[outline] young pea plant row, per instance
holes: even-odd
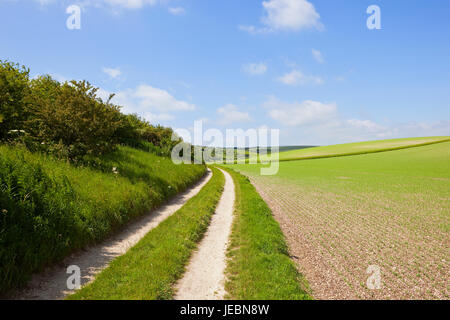
[[[367,142],[305,149],[285,152],[279,159],[300,158],[304,160],[281,162],[277,176],[259,176],[260,165],[238,165],[232,167],[248,176],[279,222],[300,271],[306,278],[315,299],[448,299],[448,256],[450,204],[448,194],[450,186],[450,137],[429,137]],[[366,153],[343,157],[338,155],[356,152]]]

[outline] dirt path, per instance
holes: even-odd
[[[81,271],[81,284],[82,286],[92,281],[97,273],[106,268],[113,259],[124,254],[152,229],[159,225],[160,223],[178,210],[191,198],[197,194],[210,179],[213,173],[209,170],[202,179],[195,185],[183,193],[178,195],[168,203],[126,226],[122,231],[98,245],[67,257],[62,263],[34,276],[26,288],[15,293],[9,298],[16,299],[37,299],[35,300],[47,299],[51,300],[62,299],[74,291],[67,289],[67,280],[70,275],[66,273],[68,266],[75,265],[80,267]]]
[[[219,300],[224,298],[225,292],[224,285],[225,281],[226,253],[230,233],[232,225],[235,196],[234,185],[232,178],[227,172],[221,170],[225,176],[225,185],[223,193],[204,238],[199,245],[198,249],[194,254],[183,277],[176,286],[177,292],[175,299],[180,300]]]

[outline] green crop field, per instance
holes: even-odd
[[[384,151],[401,149],[444,141],[449,141],[450,137],[434,137],[410,138],[386,140],[352,143],[337,145],[317,147],[297,150],[285,151],[283,152],[280,148],[280,160],[282,161],[306,159],[317,158],[331,157],[347,155],[371,153]]]
[[[448,299],[448,255],[450,243],[450,141],[395,151],[331,158],[281,162],[279,173],[274,176],[259,176],[259,170],[262,165],[232,165],[231,167],[248,176],[269,206],[280,224],[289,244],[292,255],[300,271],[309,283],[314,298],[332,298],[435,299]],[[403,146],[413,143],[426,143],[446,138],[421,138],[314,148],[327,154],[357,150],[370,150]],[[381,287],[378,291],[368,289],[366,282],[370,275],[366,271],[371,264],[380,267]],[[321,154],[313,149],[288,153],[295,156]]]

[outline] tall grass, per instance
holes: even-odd
[[[205,173],[205,166],[185,165],[175,166],[171,160],[129,147],[120,147],[117,151],[102,157],[88,167],[74,166],[66,161],[57,160],[53,157],[29,152],[18,147],[0,146],[0,293],[25,283],[33,272],[39,271],[47,265],[61,259],[71,252],[103,239],[116,229],[134,217],[138,216],[153,208],[198,180]]]

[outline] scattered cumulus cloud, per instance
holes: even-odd
[[[346,120],[347,124],[355,128],[363,129],[369,132],[380,132],[386,130],[386,127],[378,124],[370,120],[348,119],[350,120]]]
[[[261,62],[262,63],[253,63],[247,64],[243,66],[243,71],[248,74],[251,75],[262,75],[266,73],[268,68],[266,64]]]
[[[47,5],[51,3],[55,2],[55,0],[34,0],[37,2],[41,5]]]
[[[263,2],[263,6],[267,13],[267,16],[263,18],[263,23],[273,29],[288,30],[298,31],[299,30],[309,28],[321,28],[322,26],[320,22],[320,16],[316,11],[314,5],[306,0],[272,0]]]
[[[77,4],[84,8],[87,7],[97,7],[99,8],[104,7],[112,9],[117,12],[121,9],[140,9],[146,6],[155,6],[160,4],[165,5],[172,0],[79,0],[71,4]],[[59,2],[55,0],[33,0],[41,5],[47,5]],[[179,15],[181,8],[174,8]],[[172,12],[169,10],[170,14]]]
[[[252,34],[264,33],[276,31],[300,31],[306,29],[314,29],[321,30],[324,28],[322,23],[320,21],[320,16],[312,3],[306,0],[270,0],[268,1],[263,1],[262,3],[265,14],[261,19],[263,26],[259,27],[251,26],[240,26],[240,29]]]
[[[196,110],[196,106],[185,101],[179,100],[166,91],[146,84],[143,84],[133,89],[128,89],[117,92],[111,102],[115,104],[123,107],[122,111],[127,114],[136,113],[153,123],[159,123],[162,121],[169,121],[175,119],[174,112],[187,112]],[[102,89],[98,91],[99,96],[104,100],[108,98],[110,93],[107,91]]]
[[[171,95],[167,91],[153,87],[149,85],[140,85],[137,89],[131,92],[132,95],[139,100],[140,105],[144,107],[154,109],[158,109],[164,111],[191,111],[196,109],[195,105],[189,103],[184,101],[178,100]]]
[[[306,85],[311,84],[320,85],[324,83],[324,81],[321,77],[317,76],[304,75],[301,71],[297,70],[293,70],[290,72],[285,74],[277,79],[277,81],[282,83],[286,85],[293,86]]]
[[[153,6],[159,3],[161,1],[155,0],[100,0],[95,2],[103,2],[113,7],[121,7],[129,9],[139,9],[147,5],[152,6]],[[94,2],[92,1],[87,1],[90,2]]]
[[[187,12],[186,11],[183,7],[171,7],[168,9],[171,14],[174,15],[183,15]]]
[[[241,25],[240,24],[239,29],[253,35],[258,34],[262,34],[269,33],[272,31],[271,29],[266,27],[262,28],[258,28],[254,26]]]
[[[204,124],[209,123],[210,121],[210,119],[206,117],[202,117],[194,121],[200,121]]]
[[[384,121],[380,123],[376,121],[367,119],[347,118],[343,117],[339,112],[338,105],[334,102],[324,102],[307,100],[300,102],[286,102],[272,96],[261,106],[267,110],[268,116],[279,124],[281,128],[281,138],[284,144],[298,144],[321,145],[372,140],[420,136],[445,136],[450,134],[450,121],[439,121],[430,123],[419,122],[392,123]]]
[[[101,70],[111,78],[116,79],[122,74],[120,68],[109,68],[105,67]]]
[[[322,54],[319,50],[313,49],[312,48],[312,53],[313,57],[318,63],[323,64],[325,61]]]
[[[251,121],[251,118],[248,112],[245,112],[239,111],[238,107],[232,104],[228,104],[218,109],[217,110],[217,114],[219,115],[220,119],[219,118],[219,123],[223,125],[239,123],[247,122]]]
[[[165,122],[170,121],[175,119],[175,118],[172,114],[164,113],[156,114],[149,112],[148,111],[145,115],[146,120],[154,124],[157,123]]]
[[[66,77],[62,75],[56,73],[52,73],[48,75],[52,76],[51,77],[59,82],[63,83],[71,80]],[[39,76],[34,77],[36,78]]]
[[[268,109],[268,113],[270,117],[285,126],[293,126],[314,125],[326,122],[335,119],[337,115],[337,107],[336,103],[324,103],[316,101],[308,100],[301,102],[294,102],[292,103],[280,101],[276,97],[272,97],[262,105]]]

